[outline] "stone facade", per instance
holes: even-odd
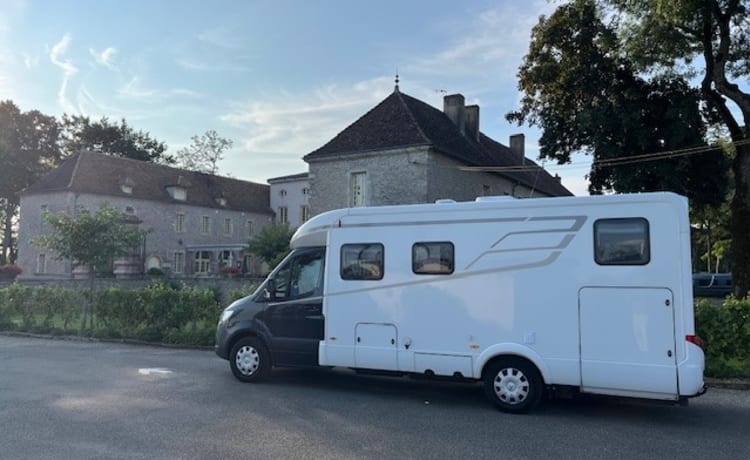
[[[170,203],[69,192],[22,195],[19,230],[18,263],[24,271],[20,278],[67,278],[72,276],[70,261],[55,260],[55,255],[42,251],[31,242],[46,231],[42,215],[44,211],[72,213],[79,205],[93,212],[104,202],[141,221],[139,228],[148,230],[141,253],[142,263],[139,267],[141,274],[149,268],[157,268],[173,276],[195,276],[195,254],[202,250],[208,256],[206,276],[216,276],[225,264],[241,265],[245,255],[243,251],[249,240],[249,224],[255,232],[269,224],[271,219],[267,214],[243,212],[227,209],[207,208],[178,203]],[[245,262],[248,273],[259,274],[263,269],[258,260],[251,258]],[[183,230],[177,228],[178,213],[184,215]],[[208,218],[208,233],[202,231],[204,217]],[[181,267],[175,267],[175,260],[183,260]],[[174,255],[179,252],[183,257]],[[44,254],[42,262],[40,254]]]

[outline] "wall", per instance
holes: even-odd
[[[146,230],[154,229],[145,237],[145,256],[159,258],[161,269],[170,272],[173,268],[174,251],[184,251],[188,274],[192,265],[191,250],[204,249],[215,253],[223,248],[234,249],[243,247],[249,241],[246,220],[254,221],[254,230],[258,231],[270,223],[271,215],[243,212],[231,210],[197,207],[182,204],[140,200],[118,197],[103,197],[96,195],[62,192],[60,193],[23,196],[21,200],[21,210],[19,228],[19,250],[18,263],[24,271],[20,278],[35,277],[37,256],[41,250],[29,243],[44,231],[41,215],[41,205],[47,205],[50,212],[64,211],[70,213],[79,205],[95,212],[104,200],[111,206],[124,211],[126,207],[133,207],[135,216],[142,220],[140,228]],[[70,272],[70,263],[52,261],[52,254],[48,254],[48,274],[41,277],[68,277]],[[178,211],[185,214],[184,232],[177,232],[175,225]],[[201,233],[202,216],[208,216],[211,220],[210,232],[206,234]],[[231,234],[224,234],[224,218],[231,218],[233,224]],[[215,257],[213,257],[211,271],[215,274],[219,268]]]
[[[311,216],[329,210],[349,207],[350,199],[350,177],[352,172],[366,172],[366,205],[373,206],[399,204],[424,203],[427,199],[428,147],[415,147],[368,154],[350,155],[323,160],[318,160],[309,163],[311,196],[310,198]]]
[[[282,206],[286,206],[288,211],[288,221],[290,228],[296,228],[303,223],[301,212],[301,208],[304,204],[309,206],[309,193],[303,193],[310,190],[310,181],[306,178],[284,180],[284,179],[269,181],[270,191],[270,207],[278,214],[278,209]],[[282,196],[282,190],[286,192],[286,195]]]

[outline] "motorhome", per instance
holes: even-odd
[[[236,378],[250,382],[266,378],[273,366],[335,366],[400,375],[442,376],[483,382],[488,397],[500,409],[511,412],[526,412],[539,402],[545,390],[570,389],[581,392],[682,402],[703,392],[704,355],[694,331],[688,204],[686,198],[668,192],[625,195],[520,199],[505,197],[481,197],[471,202],[440,201],[430,204],[351,208],[322,213],[303,224],[292,237],[290,253],[252,295],[233,303],[223,312],[217,330],[216,353],[228,361]]]

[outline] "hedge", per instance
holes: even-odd
[[[697,302],[695,312],[696,333],[704,340],[706,357],[706,375],[714,377],[750,377],[750,298],[740,299],[729,297],[720,305],[712,304],[704,299]]]
[[[212,289],[162,283],[155,283],[144,288],[134,290],[112,287],[93,291],[92,300],[93,321],[83,334],[103,338],[124,338],[192,345],[213,345],[216,323],[223,307],[218,301],[216,291]],[[0,290],[0,329],[57,334],[77,334],[81,306],[89,290],[73,289],[52,286],[28,287],[15,283]]]

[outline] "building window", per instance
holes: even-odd
[[[232,219],[230,218],[225,218],[224,221],[224,234],[227,235],[232,235],[233,231]]]
[[[353,207],[366,206],[366,173],[364,172],[351,173],[350,192],[350,206]]]
[[[302,205],[300,208],[300,213],[301,223],[303,223],[310,219],[310,215],[309,206],[307,205]]]
[[[46,254],[42,253],[38,255],[37,262],[37,267],[36,272],[40,274],[43,274],[47,272],[46,258]]]
[[[302,190],[302,194],[305,195],[309,195],[310,189],[308,188],[303,188]]]
[[[182,250],[174,253],[173,264],[173,272],[176,274],[180,274],[184,273],[185,261],[185,254]]]
[[[649,224],[645,218],[615,218],[597,220],[594,224],[594,236],[595,258],[596,263],[600,265],[645,265],[649,263],[650,257]]]
[[[285,189],[281,189],[279,192],[279,195],[282,197],[286,197],[287,195],[287,191]]]
[[[175,230],[180,233],[185,231],[185,214],[183,213],[177,213],[176,216]]]
[[[194,274],[208,274],[210,266],[210,251],[198,251],[195,253],[194,270]]]
[[[210,232],[210,217],[208,216],[202,216],[201,225],[201,233],[204,234],[209,234]]]
[[[342,279],[347,280],[379,280],[383,278],[384,270],[384,248],[382,244],[376,243],[365,243],[363,244],[346,244],[341,247],[341,259],[340,274]]]
[[[282,223],[288,223],[288,211],[287,207],[283,206],[278,208],[277,218],[277,222]]]
[[[251,220],[247,220],[246,223],[247,235],[248,237],[252,237],[254,233],[254,222]]]
[[[451,274],[454,270],[454,245],[449,242],[419,242],[412,245],[412,269],[414,274]]]

